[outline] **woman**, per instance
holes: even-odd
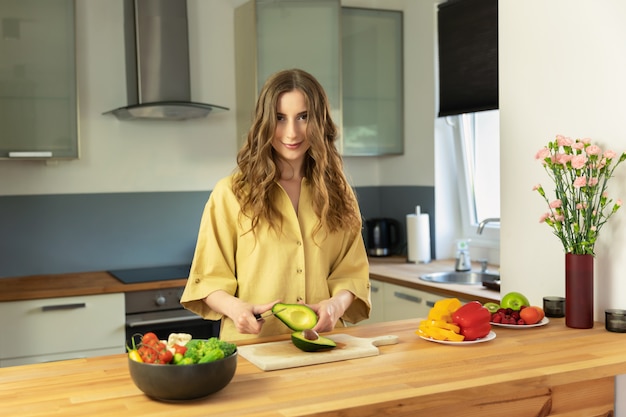
[[[323,333],[343,324],[343,320],[355,323],[368,317],[371,307],[368,263],[361,232],[361,218],[357,202],[343,172],[342,161],[334,143],[337,137],[337,129],[331,118],[327,96],[321,86],[313,76],[301,70],[294,69],[277,72],[266,81],[257,101],[254,120],[244,145],[237,155],[238,169],[230,176],[219,181],[211,193],[202,217],[197,244],[189,278],[181,302],[184,307],[207,319],[222,320],[220,338],[231,341],[290,332],[289,328],[274,317],[257,321],[255,315],[268,311],[277,302],[307,304],[318,314],[318,323],[313,329]]]

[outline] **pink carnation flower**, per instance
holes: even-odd
[[[572,144],[572,148],[577,150],[581,150],[584,149],[584,145],[586,145],[582,142],[578,141],[576,143]]]
[[[604,157],[608,159],[612,159],[615,158],[616,154],[615,152],[611,150],[608,150],[604,152]]]
[[[560,164],[565,166],[568,162],[572,160],[573,156],[574,155],[564,154],[560,154],[562,153],[555,155],[556,162]]]
[[[559,146],[571,146],[573,143],[572,139],[568,137],[564,137],[563,135],[557,135],[556,139],[558,147]]]
[[[592,187],[598,184],[598,178],[597,178],[592,177],[588,179],[587,184],[591,187]]]
[[[585,152],[589,155],[598,155],[602,153],[602,151],[600,147],[596,145],[589,145],[585,150]]]
[[[574,180],[573,185],[575,188],[579,188],[583,187],[587,184],[587,180],[586,177],[582,176],[580,177],[578,177]]]
[[[576,155],[571,159],[572,167],[575,169],[580,169],[584,167],[587,162],[587,157],[583,155]]]
[[[535,158],[539,160],[543,160],[548,157],[550,156],[550,152],[548,148],[546,147],[544,147],[537,152]]]
[[[556,199],[549,204],[550,208],[560,208],[562,205],[562,201],[560,199]]]

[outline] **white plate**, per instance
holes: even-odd
[[[549,323],[549,319],[545,316],[540,322],[530,325],[519,325],[507,324],[497,323],[491,322],[491,325],[494,326],[509,328],[516,329],[521,329],[544,326]]]
[[[496,332],[490,331],[487,336],[482,338],[471,341],[463,341],[455,342],[457,341],[437,340],[433,339],[421,336],[421,334],[419,337],[425,340],[437,343],[451,345],[466,345],[486,342],[490,341],[496,338]]]

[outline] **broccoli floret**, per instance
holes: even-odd
[[[190,340],[186,345],[187,349],[184,355],[184,357],[192,359],[194,363],[210,361],[209,359],[203,361],[203,358],[208,357],[214,358],[213,360],[219,359],[221,355],[216,355],[214,351],[217,349],[223,352],[223,358],[232,355],[236,349],[236,345],[228,342],[222,341],[215,337],[213,337],[207,340],[195,339]]]
[[[211,349],[215,349],[215,348],[219,349],[223,352],[225,357],[232,355],[236,349],[236,345],[219,339],[215,337],[213,337],[207,340],[207,344]]]
[[[193,363],[197,363],[202,357],[204,353],[204,349],[205,341],[198,339],[191,339],[185,346],[187,349],[184,355],[185,358],[189,358],[193,360]]]

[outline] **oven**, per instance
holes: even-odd
[[[191,334],[193,338],[202,339],[213,337],[219,337],[220,321],[205,320],[199,316],[183,308],[180,302],[184,286],[168,288],[152,289],[125,292],[125,305],[126,339],[130,347],[132,335],[153,332],[162,340],[166,340],[170,333],[186,333]],[[189,275],[190,265],[175,265],[169,266],[115,270],[107,271],[124,284],[134,284],[150,282],[186,279]]]
[[[129,292],[125,293],[126,323],[126,339],[129,343],[133,335],[154,332],[162,340],[167,340],[170,333],[186,333],[191,334],[193,338],[202,339],[219,336],[220,322],[207,320],[183,308],[180,300],[184,287],[170,288]]]

